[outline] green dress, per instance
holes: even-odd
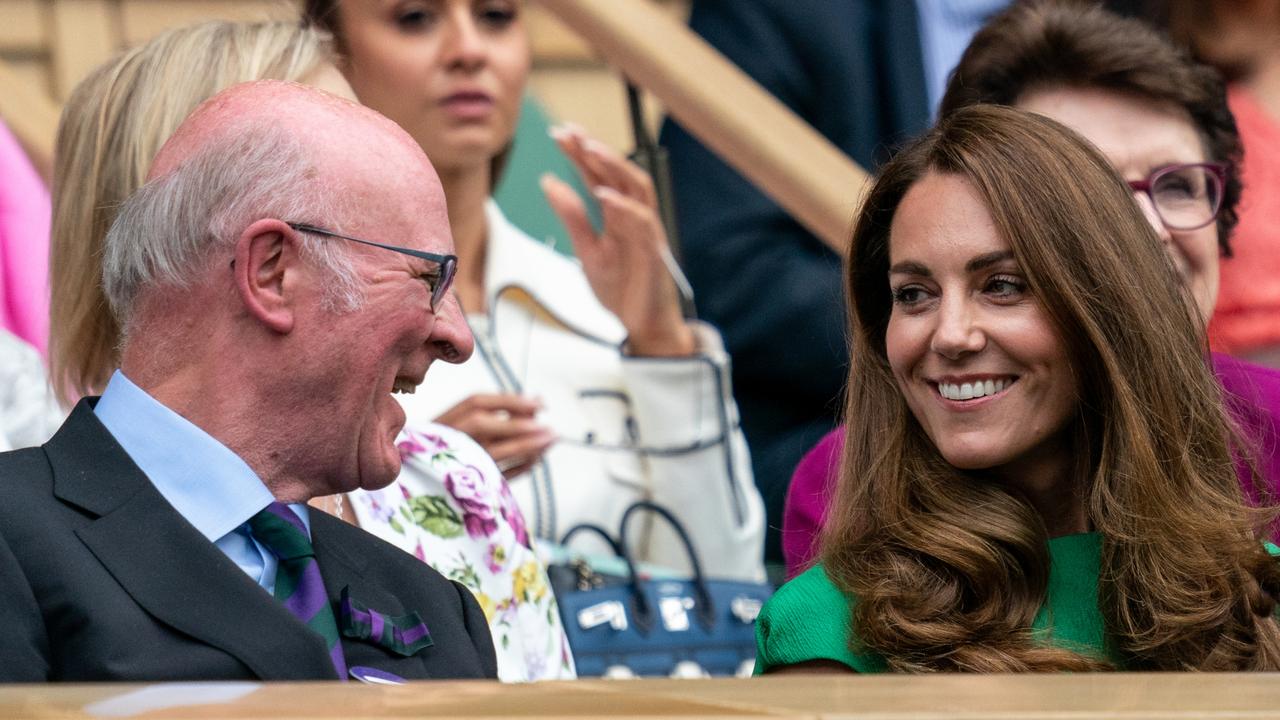
[[[851,647],[851,599],[832,583],[822,566],[818,565],[785,584],[764,607],[756,623],[757,651],[755,675],[773,668],[814,660],[828,660],[841,663],[858,672],[883,672],[888,669],[883,658],[872,651],[855,652]],[[1033,631],[1046,643],[1121,664],[1107,654],[1104,638],[1104,620],[1098,608],[1097,580],[1100,566],[1101,534],[1086,533],[1050,539],[1051,566],[1045,602],[1034,620]],[[1274,555],[1280,552],[1275,546],[1267,543],[1267,549]]]

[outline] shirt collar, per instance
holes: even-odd
[[[273,501],[273,496],[253,470],[235,453],[201,429],[159,402],[117,370],[112,376],[95,409],[96,416],[167,501],[206,538],[213,542],[236,529]],[[309,519],[304,511],[302,517],[309,529]]]

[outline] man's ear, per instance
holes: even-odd
[[[238,295],[248,314],[275,332],[285,334],[290,333],[294,325],[296,306],[297,274],[301,269],[297,234],[287,223],[274,219],[261,219],[249,225],[236,240],[232,268]]]

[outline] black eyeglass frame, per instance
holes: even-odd
[[[1205,227],[1217,220],[1222,208],[1228,170],[1226,163],[1210,162],[1201,163],[1184,163],[1167,166],[1153,171],[1144,180],[1126,181],[1132,191],[1144,193],[1151,200],[1153,208],[1167,229],[1177,231],[1190,231]],[[1206,221],[1193,226],[1181,227],[1170,224],[1162,212],[1152,190],[1159,179],[1169,174],[1190,168],[1201,168],[1218,184],[1211,215]]]
[[[417,250],[356,238],[305,223],[287,222],[287,225],[297,231],[342,239],[399,253],[438,264],[441,269],[439,278],[432,288],[430,304],[433,313],[437,311],[440,303],[449,289],[456,274],[458,260],[456,255],[446,255]]]

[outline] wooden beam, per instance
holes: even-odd
[[[0,115],[22,145],[38,171],[48,183],[52,179],[53,151],[60,111],[42,88],[33,86],[19,77],[5,61],[0,60]]]
[[[670,14],[647,0],[539,0],[540,4],[593,45],[596,51],[638,84],[660,99],[671,114],[690,132],[781,205],[812,232],[841,255],[846,255],[854,217],[869,186],[869,176],[841,151]]]
[[[120,47],[112,9],[105,0],[53,0],[53,33],[51,49],[55,98],[60,102],[66,101],[75,85],[93,69],[113,55]]]
[[[43,53],[48,41],[46,13],[47,9],[46,4],[40,0],[0,0],[0,43],[0,53]]]
[[[164,31],[177,27],[215,19],[248,22],[274,20],[292,21],[297,19],[299,2],[263,0],[120,0],[119,7],[122,46],[129,47],[144,43]]]

